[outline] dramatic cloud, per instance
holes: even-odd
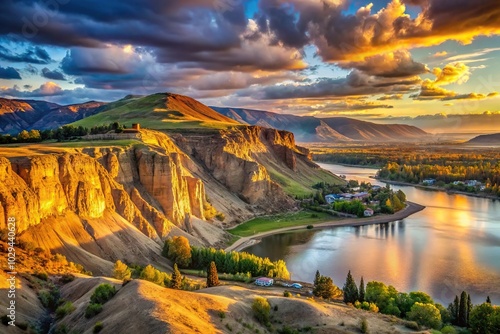
[[[5,68],[0,66],[0,79],[22,79],[19,73],[15,68],[11,67],[5,67]]]
[[[23,53],[19,54],[15,54],[10,51],[4,46],[0,45],[0,60],[3,60],[11,62],[21,62],[35,64],[49,64],[52,60],[50,56],[47,51],[42,48],[37,46],[35,47],[29,48]]]
[[[405,77],[417,75],[425,73],[429,71],[427,67],[424,64],[416,62],[412,59],[411,54],[405,50],[401,50],[368,57],[361,61],[351,61],[339,63],[339,67],[347,69],[354,68],[361,70],[370,75],[392,78],[397,77]]]
[[[436,52],[436,53],[431,56],[435,58],[440,58],[445,57],[449,54],[448,53],[447,51],[439,51],[441,52]]]
[[[56,70],[54,70],[52,71],[45,67],[45,68],[42,69],[42,76],[48,79],[54,80],[58,80],[65,81],[66,79],[64,76],[64,74]]]
[[[382,100],[380,101],[389,100],[402,100],[403,96],[403,94],[393,94],[391,95],[385,95],[381,97],[380,97],[376,100]]]
[[[455,63],[451,64],[447,64],[444,68],[433,68],[432,73],[436,76],[435,80],[426,79],[422,82],[420,94],[412,95],[412,97],[418,100],[433,100],[438,99],[443,101],[454,100],[479,100],[497,96],[498,92],[492,92],[488,94],[477,93],[461,94],[457,94],[456,92],[440,87],[443,86],[453,84],[463,84],[469,80],[470,72],[470,68],[463,63]]]
[[[346,78],[341,78],[337,79],[331,78],[321,78],[311,82],[275,85],[266,87],[259,91],[255,91],[251,94],[256,98],[269,99],[308,98],[320,98],[365,96],[376,94],[407,93],[416,90],[417,85],[421,83],[421,79],[417,77],[413,77],[401,79],[385,78],[381,77],[371,76],[357,70],[353,70]]]
[[[408,3],[422,7],[420,14],[414,18],[407,14],[405,4],[398,0],[394,0],[377,13],[372,13],[373,4],[362,7],[353,15],[346,15],[343,10],[347,8],[347,1],[322,1],[318,0],[306,1],[299,0],[291,1],[296,12],[292,16],[290,6],[283,6],[279,0],[264,0],[261,6],[268,28],[275,31],[276,36],[287,36],[280,39],[285,45],[296,46],[296,41],[303,41],[305,35],[317,46],[323,59],[327,61],[362,61],[367,57],[373,56],[381,53],[410,48],[437,45],[451,39],[464,43],[470,43],[475,37],[500,33],[500,7],[496,0],[470,1],[442,0],[412,1]],[[284,17],[290,17],[286,24],[279,24]],[[291,37],[294,36],[293,43],[287,44]]]

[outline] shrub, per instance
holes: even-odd
[[[368,324],[367,320],[365,319],[367,318],[362,318],[360,322],[360,329],[362,333],[369,333]]]
[[[85,316],[86,318],[90,318],[96,315],[101,312],[102,312],[102,304],[94,303],[90,303],[87,307],[85,311]]]
[[[307,229],[312,229],[315,227],[312,225],[307,225]]]
[[[263,324],[265,324],[269,323],[270,313],[270,305],[267,299],[262,297],[257,297],[256,299],[255,297],[253,304],[252,303],[252,308],[254,312],[255,317]]]
[[[66,324],[59,324],[61,325],[57,326],[54,332],[54,334],[68,334],[69,332],[69,330]]]
[[[95,290],[90,299],[91,304],[103,304],[112,298],[116,293],[116,289],[113,285],[105,283],[103,283],[98,286]]]
[[[226,316],[226,315],[224,311],[218,311],[218,314],[221,320],[227,317]]]
[[[217,213],[215,217],[220,221],[224,221],[225,219],[226,218],[224,213],[220,212],[218,213]]]
[[[45,308],[49,308],[50,310],[54,310],[58,305],[60,297],[60,293],[58,289],[55,287],[50,290],[41,290],[38,295],[38,296],[42,304]]]
[[[103,323],[100,321],[99,321],[94,325],[93,332],[94,333],[99,333],[103,328]]]
[[[377,305],[373,303],[369,303],[369,306],[368,310],[372,312],[377,313],[379,312],[379,309]]]
[[[113,275],[113,277],[122,281],[127,280],[131,278],[131,271],[126,264],[125,264],[119,260],[117,260],[114,266]]]
[[[284,291],[283,294],[283,296],[288,298],[292,297],[292,293],[288,291]]]
[[[414,321],[405,321],[404,324],[405,327],[413,330],[420,330],[420,327],[418,323]]]
[[[61,277],[60,281],[64,284],[74,281],[75,277],[73,274],[65,274]]]
[[[47,281],[48,279],[48,275],[47,273],[43,271],[44,272],[37,272],[33,275],[36,277],[44,281]]]
[[[449,325],[444,327],[440,330],[442,334],[456,334],[457,332],[453,326]]]
[[[10,324],[8,324],[10,320],[11,319],[7,316],[9,315],[4,315],[1,317],[1,321],[3,325],[7,326]]]
[[[75,306],[71,303],[73,302],[68,301],[63,304],[56,309],[56,317],[57,319],[61,319],[68,314],[72,313],[75,309]]]
[[[441,327],[442,322],[441,321],[441,315],[439,310],[432,304],[429,304],[417,302],[411,307],[411,311],[407,315],[409,320],[415,321],[421,325],[436,329]]]

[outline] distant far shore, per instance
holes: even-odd
[[[324,222],[313,225],[313,229],[321,229],[335,227],[356,226],[360,226],[386,223],[404,219],[422,210],[426,207],[413,202],[407,201],[407,206],[403,209],[393,214],[387,215],[381,215],[363,218],[351,218]],[[241,251],[249,247],[258,243],[264,237],[271,235],[306,229],[309,224],[304,225],[287,227],[278,229],[255,234],[255,235],[247,237],[242,237],[233,244],[225,249],[226,252],[233,251]]]
[[[443,187],[433,186],[427,186],[419,184],[415,184],[401,181],[395,181],[372,177],[373,178],[381,182],[382,182],[394,185],[409,186],[415,187],[420,189],[445,192],[449,194],[459,194],[479,198],[483,198],[496,200],[500,200],[500,197],[494,195],[473,193],[456,190],[451,189],[447,189]]]

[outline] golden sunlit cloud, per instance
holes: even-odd
[[[441,52],[437,52],[431,56],[435,58],[440,58],[444,57],[448,55],[448,52],[446,51],[442,51]]]

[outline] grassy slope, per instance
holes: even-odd
[[[184,97],[170,97],[166,94],[154,94],[144,97],[123,99],[109,104],[104,108],[104,111],[98,114],[73,123],[71,125],[87,127],[90,128],[96,125],[108,124],[116,121],[130,128],[133,123],[140,123],[142,127],[151,129],[164,130],[180,129],[201,128],[209,128],[224,129],[238,124],[234,121],[221,117],[214,111],[210,109],[204,110],[204,113],[193,113],[193,110],[209,108],[194,102],[194,100]],[[171,99],[176,99],[174,103],[170,102]]]
[[[281,228],[302,225],[319,223],[335,219],[335,218],[326,213],[313,212],[309,211],[300,211],[300,212],[280,214],[278,215],[255,218],[239,225],[236,227],[227,231],[234,235],[244,237],[250,236],[257,233],[265,232]]]

